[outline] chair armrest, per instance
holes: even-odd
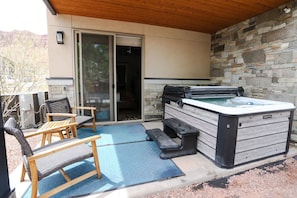
[[[71,108],[77,109],[88,110],[92,110],[92,111],[96,110],[96,107],[85,107],[79,106],[81,107],[73,107]]]
[[[50,117],[54,116],[69,117],[76,117],[77,115],[78,114],[68,113],[47,113],[47,116],[51,116]]]
[[[80,106],[78,107],[72,107],[72,112],[76,112],[76,110],[87,110],[91,111],[92,116],[94,119],[96,107],[86,107]]]
[[[82,139],[79,139],[76,141],[71,142],[67,144],[62,145],[55,148],[51,149],[47,151],[41,152],[32,156],[28,157],[28,161],[34,161],[38,159],[49,155],[63,150],[68,149],[75,146],[82,144],[84,144],[88,142],[94,142],[96,145],[96,140],[101,138],[101,136],[97,135]]]

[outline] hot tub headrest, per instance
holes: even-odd
[[[173,86],[165,85],[164,90],[163,88],[162,101],[163,106],[165,102],[166,103],[169,103],[171,101],[176,102],[182,98],[192,98],[191,90],[190,87],[184,86]]]

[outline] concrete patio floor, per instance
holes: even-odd
[[[289,151],[287,155],[280,155],[276,156],[250,163],[238,166],[231,169],[226,169],[217,167],[213,162],[201,154],[199,153],[192,155],[177,157],[172,159],[177,166],[182,170],[185,175],[178,177],[166,180],[153,182],[134,186],[120,189],[92,195],[84,196],[89,198],[110,197],[143,197],[150,194],[158,192],[187,186],[196,183],[201,183],[215,179],[224,177],[232,175],[266,164],[286,159],[297,155],[297,147],[295,143],[295,145],[291,144]],[[27,177],[25,182],[20,183],[19,180],[21,173],[21,165],[10,175],[10,183],[12,187],[16,189],[16,197],[21,197],[30,184],[30,182]],[[162,124],[159,120],[155,122],[146,122],[142,123],[146,129],[157,128],[162,128]]]

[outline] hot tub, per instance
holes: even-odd
[[[197,128],[200,132],[197,143],[197,150],[214,161],[217,166],[225,168],[231,168],[238,165],[273,156],[287,153],[289,148],[289,143],[291,128],[295,106],[291,103],[257,99],[239,96],[241,94],[235,94],[233,87],[232,89],[234,93],[228,94],[224,93],[221,97],[213,92],[214,89],[219,90],[229,88],[220,86],[214,87],[208,87],[204,86],[200,88],[204,93],[199,95],[199,87],[188,87],[187,97],[181,97],[175,100],[167,100],[164,104],[164,118],[168,118],[175,117]],[[211,92],[210,96],[204,92],[209,89]],[[191,90],[195,90],[196,94],[190,94]]]

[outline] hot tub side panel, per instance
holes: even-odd
[[[165,109],[164,118],[173,118],[171,117],[177,118],[191,125],[199,130],[199,135],[197,138],[197,150],[215,162],[216,151],[218,122],[219,118],[218,114],[202,109],[190,106],[185,103],[181,109],[176,103],[172,102],[169,104],[165,104]]]
[[[240,116],[238,122],[238,128],[234,164],[235,165],[241,164],[259,159],[264,158],[275,155],[285,153],[289,150],[287,148],[288,142],[288,138],[290,130],[290,111],[282,111],[278,112],[273,112],[251,115],[244,116]]]

